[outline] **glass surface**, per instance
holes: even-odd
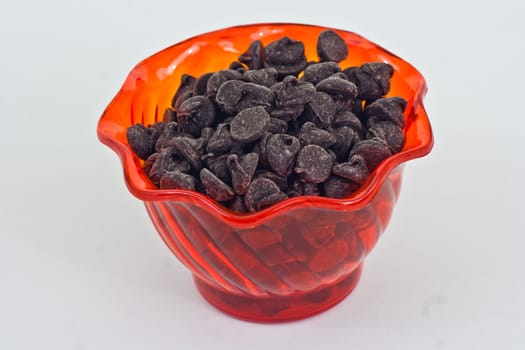
[[[168,48],[142,61],[130,73],[121,89],[103,113],[97,128],[99,139],[114,150],[122,161],[126,185],[133,194],[144,202],[154,225],[169,248],[193,274],[199,291],[209,302],[228,314],[244,319],[266,322],[293,320],[313,315],[334,305],[348,295],[358,282],[363,261],[387,226],[399,193],[405,161],[429,154],[433,144],[432,130],[422,101],[426,91],[426,84],[421,74],[407,62],[355,33],[334,29],[349,45],[349,57],[339,64],[344,68],[374,61],[389,62],[395,70],[388,96],[403,96],[407,101],[405,134],[406,143],[402,151],[384,161],[372,174],[359,191],[344,199],[302,196],[288,199],[257,213],[241,214],[230,211],[203,194],[185,190],[158,190],[141,170],[142,161],[134,155],[126,141],[126,129],[136,123],[151,124],[162,119],[164,110],[168,107],[184,73],[198,76],[206,72],[224,69],[242,53],[254,39],[260,39],[265,45],[285,35],[304,42],[307,60],[317,60],[316,47],[317,37],[324,27],[295,24],[256,24],[223,29],[194,37]]]

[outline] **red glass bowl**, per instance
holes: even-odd
[[[117,153],[122,162],[126,184],[131,193],[143,201],[154,225],[169,248],[192,273],[198,289],[204,298],[222,311],[242,319],[267,322],[292,320],[316,314],[338,303],[352,291],[360,277],[363,261],[387,226],[400,190],[404,162],[428,154],[434,144],[431,128],[422,101],[427,89],[424,78],[414,67],[388,51],[352,32],[334,29],[349,45],[349,57],[340,64],[343,68],[373,61],[389,62],[395,69],[389,96],[403,96],[408,101],[405,127],[406,143],[402,151],[383,162],[359,191],[348,198],[340,199],[307,196],[288,199],[257,213],[241,214],[230,211],[203,194],[186,190],[157,190],[141,169],[142,161],[134,155],[126,140],[126,129],[136,123],[150,124],[160,120],[178,86],[183,72],[198,76],[206,72],[224,69],[242,53],[254,39],[259,39],[265,44],[285,36],[304,41],[307,59],[316,61],[316,42],[319,33],[327,28],[309,25],[269,23],[232,27],[196,36],[163,50],[139,63],[130,73],[121,89],[102,115],[97,128],[99,139]]]

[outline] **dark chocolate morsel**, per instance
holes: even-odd
[[[242,79],[247,82],[249,82],[264,86],[269,88],[277,82],[277,77],[278,73],[275,68],[269,67],[270,68],[265,68],[253,70],[249,70],[243,73]]]
[[[231,136],[230,129],[230,124],[220,123],[217,127],[214,133],[207,143],[207,152],[217,154],[223,153],[229,151],[233,145],[233,140]]]
[[[300,143],[297,138],[286,134],[275,134],[270,136],[267,142],[266,149],[266,155],[271,169],[277,174],[281,176],[286,176],[292,173],[295,160],[295,158],[300,148]]]
[[[155,151],[160,152],[162,148],[163,148],[167,147],[171,145],[171,140],[175,137],[180,135],[177,122],[168,122],[170,123],[166,123],[155,145]]]
[[[323,148],[317,145],[307,145],[300,150],[297,156],[295,167],[295,171],[304,181],[314,183],[322,183],[329,177],[331,173],[333,160],[329,153]]]
[[[193,88],[193,94],[194,96],[199,95],[205,95],[207,91],[207,84],[210,77],[215,73],[211,72],[207,72],[207,73],[202,74],[196,81]]]
[[[348,162],[338,164],[333,166],[332,170],[333,174],[351,181],[357,184],[362,185],[366,181],[370,174],[369,174],[366,161],[363,157],[358,154],[353,155]]]
[[[358,190],[360,186],[356,183],[340,177],[336,176],[330,176],[322,185],[322,192],[325,196],[333,198],[339,198],[337,199],[345,198],[349,196],[353,193]]]
[[[261,41],[255,39],[249,46],[246,52],[245,52],[238,57],[239,61],[247,66],[252,70],[259,69],[263,67],[264,57],[264,51],[265,53],[264,47]]]
[[[266,178],[255,178],[251,183],[246,193],[244,198],[245,204],[247,208],[250,212],[254,212],[259,210],[259,202],[265,198],[275,194],[280,193],[279,187],[272,181]]]
[[[282,84],[276,93],[276,105],[282,108],[291,107],[299,105],[303,105],[309,102],[312,98],[316,91],[314,85],[310,83],[306,82],[302,82],[298,81],[296,77],[291,75],[285,77]]]
[[[324,148],[327,148],[335,144],[337,140],[336,136],[325,130],[316,127],[314,123],[310,122],[305,122],[302,126],[300,130],[299,136],[299,140],[302,146],[311,144],[315,144],[320,146]]]
[[[236,108],[238,112],[251,107],[260,106],[264,107],[267,111],[271,108],[274,98],[274,94],[270,88],[252,83],[246,83],[246,82],[241,85],[241,97],[237,103]]]
[[[331,124],[336,112],[336,105],[330,95],[326,93],[322,92],[316,92],[312,97],[310,101],[306,106],[307,112],[311,115],[311,119],[319,126],[323,128],[328,128]]]
[[[341,96],[345,101],[352,100],[356,98],[358,93],[358,89],[356,85],[350,81],[335,77],[329,77],[319,82],[315,87],[319,92],[325,92],[333,97],[337,96]]]
[[[332,61],[339,62],[345,59],[348,55],[348,48],[343,38],[339,36],[336,32],[330,30],[326,30],[321,32],[318,38],[317,47],[317,52],[319,57],[321,61]]]
[[[276,69],[278,73],[278,78],[282,78],[288,75],[296,75],[303,70],[306,65],[306,58],[304,52],[304,44],[299,41],[293,40],[287,37],[284,37],[271,43],[265,48],[265,54],[264,63],[265,67],[272,67]]]
[[[216,109],[214,103],[206,97],[202,96],[194,96],[184,101],[177,112],[177,116],[179,127],[182,132],[190,134],[194,136],[199,136],[202,129],[213,125],[215,121]]]
[[[248,143],[256,140],[265,134],[268,129],[270,121],[270,116],[264,108],[259,106],[248,108],[243,110],[236,115],[231,122],[230,130],[233,140],[243,143]]]
[[[378,99],[365,107],[364,112],[367,117],[376,117],[382,120],[386,120],[392,122],[401,128],[403,128],[405,124],[404,114],[405,108],[406,110],[407,101],[400,97],[391,97],[387,98],[382,98]]]
[[[135,153],[138,157],[144,160],[148,158],[152,154],[155,152],[155,144],[158,139],[159,135],[159,131],[155,128],[151,127],[147,128],[141,124],[135,124],[127,129],[126,134],[127,140],[130,146]]]
[[[281,119],[275,118],[270,118],[269,129],[268,127],[268,132],[275,134],[279,134],[284,133],[287,131],[288,127],[288,123],[285,121]]]
[[[215,175],[209,170],[203,167],[200,172],[200,178],[205,190],[207,195],[215,200],[220,202],[227,201],[233,198],[235,194],[232,188],[226,184]]]
[[[152,165],[150,169],[148,174],[150,179],[155,185],[159,186],[160,180],[165,173],[173,171],[177,171],[185,173],[189,172],[191,169],[190,164],[184,159],[180,155],[174,147],[167,147],[162,149],[158,156],[156,160]]]
[[[264,178],[268,179],[272,181],[278,186],[281,191],[286,192],[288,188],[287,178],[276,174],[273,172],[266,170],[261,170],[256,172],[254,177],[257,178]]]
[[[380,163],[391,155],[391,151],[385,141],[375,136],[374,138],[361,141],[356,144],[351,150],[349,156],[350,160],[355,155],[359,155],[365,159],[367,166],[368,171],[371,173]]]
[[[179,87],[176,92],[172,99],[172,105],[177,111],[182,101],[193,95],[194,86],[196,82],[196,78],[188,74],[183,74],[181,77],[181,81]]]
[[[389,147],[392,153],[397,153],[401,151],[405,143],[405,136],[401,128],[395,124],[391,122],[387,121],[379,121],[370,127],[368,131],[368,138],[379,137],[385,141]]]
[[[237,112],[237,105],[241,99],[243,93],[241,88],[244,82],[237,80],[228,80],[223,83],[219,88],[215,97],[215,100],[220,109],[225,113],[229,115],[235,115]]]
[[[231,185],[232,181],[231,177],[230,170],[227,163],[227,158],[230,154],[224,154],[216,157],[211,156],[207,156],[209,157],[203,156],[203,157],[207,167],[220,179],[226,184]]]
[[[335,136],[336,140],[335,144],[331,147],[334,152],[338,161],[345,161],[348,159],[348,155],[355,138],[356,132],[347,126],[343,126],[332,130],[332,134]]]
[[[341,70],[338,64],[334,62],[322,62],[320,63],[316,63],[312,64],[305,68],[303,77],[305,81],[309,82],[315,85],[321,81],[333,75],[334,73],[341,72]]]
[[[250,183],[251,182],[258,164],[259,158],[258,153],[249,153],[240,157],[235,154],[230,154],[227,159],[227,164],[230,171],[232,182],[232,186],[234,190],[237,194],[242,195],[246,192]]]
[[[188,137],[179,136],[172,139],[172,144],[175,149],[182,157],[188,161],[192,168],[198,171],[202,168],[202,163],[201,158],[204,153],[205,148],[205,144],[204,139],[195,139]]]
[[[159,187],[162,189],[176,189],[195,190],[196,186],[196,179],[191,175],[183,173],[179,171],[175,170],[176,171],[166,172],[161,178]]]
[[[286,194],[282,192],[277,192],[279,193],[274,193],[267,196],[261,199],[257,204],[257,210],[262,210],[288,198]]]
[[[164,113],[162,122],[165,123],[173,122],[175,121],[176,123],[177,119],[176,112],[171,108],[166,108],[165,112]]]
[[[227,207],[231,210],[237,213],[246,213],[248,210],[244,202],[244,197],[242,196],[236,195],[227,203]]]

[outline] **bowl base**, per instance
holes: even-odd
[[[194,276],[196,286],[202,296],[211,304],[228,315],[244,320],[256,322],[283,322],[301,319],[315,315],[324,311],[334,306],[350,294],[357,284],[360,278],[362,269],[361,263],[350,275],[332,284],[311,292],[299,292],[289,296],[252,297],[245,295],[238,295],[229,293],[214,287],[199,278]]]

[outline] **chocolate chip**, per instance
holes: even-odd
[[[295,158],[300,148],[300,143],[298,139],[292,136],[285,134],[276,134],[270,136],[267,142],[266,149],[268,163],[275,173],[281,176],[286,176],[292,174]]]
[[[212,128],[210,127],[206,127],[201,130],[200,138],[203,139],[206,144],[207,144],[215,132],[216,131]]]
[[[243,110],[236,115],[231,122],[230,132],[233,140],[243,143],[248,143],[256,140],[265,134],[269,126],[270,116],[266,110],[260,106],[249,108]]]
[[[177,117],[179,126],[182,132],[190,134],[194,136],[199,136],[202,128],[211,126],[214,124],[215,120],[216,111],[214,103],[209,99],[203,96],[194,96],[184,101],[177,112]]]
[[[203,167],[200,172],[200,178],[205,190],[207,195],[217,201],[221,202],[229,200],[233,198],[235,194],[230,186],[229,186],[222,181],[209,170]]]
[[[318,91],[322,92],[326,92],[334,98],[339,96],[345,101],[349,100],[353,100],[357,97],[358,91],[357,86],[353,83],[349,81],[335,77],[329,77],[319,82],[315,87]]]
[[[165,123],[173,122],[175,121],[176,123],[177,119],[176,112],[171,108],[166,108],[165,112],[164,113],[162,122]]]
[[[245,71],[242,77],[244,81],[253,83],[264,86],[269,88],[277,82],[277,77],[278,73],[276,69],[271,67],[253,70]]]
[[[335,144],[331,147],[334,152],[338,161],[345,161],[348,159],[348,155],[354,140],[355,136],[355,131],[350,128],[346,126],[343,126],[332,130],[332,134],[335,136],[336,140]]]
[[[332,125],[335,129],[344,126],[346,126],[352,129],[356,132],[362,134],[364,130],[363,126],[360,120],[355,114],[348,110],[340,110],[335,116]]]
[[[193,88],[193,95],[205,95],[207,91],[207,86],[209,78],[215,73],[211,72],[207,72],[207,73],[202,74],[196,81]]]
[[[305,183],[304,184],[304,195],[311,196],[319,196],[320,194],[319,190],[318,185],[314,183],[307,182]]]
[[[228,80],[223,83],[219,88],[215,97],[215,100],[220,109],[225,113],[229,115],[235,115],[237,112],[237,105],[241,99],[243,94],[242,87],[244,82],[237,80]]]
[[[389,98],[381,98],[366,106],[364,112],[367,117],[376,117],[382,120],[390,121],[392,122],[401,128],[405,126],[404,113],[407,103],[403,98],[399,97],[391,97]]]
[[[296,77],[292,76],[286,76],[283,81],[282,84],[276,93],[276,102],[277,106],[282,107],[290,107],[299,105],[303,105],[309,102],[312,98],[316,91],[314,85],[310,83],[306,82],[302,82],[298,81]]]
[[[252,70],[259,69],[263,67],[264,57],[264,53],[265,51],[262,42],[258,40],[254,40],[249,46],[246,52],[240,55],[238,59]]]
[[[160,156],[160,153],[157,152],[152,154],[144,161],[142,168],[145,174],[149,176],[151,169],[153,165],[157,160]]]
[[[227,164],[230,171],[232,182],[232,186],[234,190],[238,195],[242,195],[246,192],[251,181],[253,177],[258,164],[259,158],[258,153],[249,153],[240,157],[235,154],[229,155],[227,159]]]
[[[322,185],[323,194],[328,197],[335,198],[345,198],[349,196],[356,191],[359,187],[359,185],[353,182],[337,176],[330,176]]]
[[[321,32],[318,38],[317,47],[317,53],[321,61],[333,61],[338,62],[344,60],[348,55],[348,48],[344,39],[339,36],[336,32],[330,30],[326,30]]]
[[[347,80],[349,80],[347,76],[342,72],[337,72],[333,74],[329,77],[332,78],[337,78],[341,79],[349,81]]]
[[[274,118],[270,118],[270,122],[268,130],[268,132],[275,134],[279,134],[284,133],[287,131],[288,127],[288,123],[285,121],[280,119]]]
[[[333,166],[332,170],[333,174],[351,181],[359,185],[361,185],[366,181],[369,176],[366,160],[359,154],[354,154],[348,162],[338,164]]]
[[[285,193],[279,192],[278,193],[274,193],[267,196],[259,200],[259,201],[256,206],[258,210],[262,210],[288,198],[288,197]]]
[[[282,192],[286,192],[288,188],[287,178],[282,176],[280,176],[270,171],[265,170],[261,170],[256,172],[254,177],[257,178],[265,178],[270,180],[274,182],[279,188]]]
[[[302,180],[298,179],[297,179],[293,181],[287,194],[290,198],[304,195],[304,183]]]
[[[212,153],[217,154],[223,153],[229,151],[233,145],[233,140],[230,131],[230,124],[220,123],[217,127],[214,133],[207,143],[207,151]]]
[[[183,173],[189,172],[191,168],[189,163],[184,159],[180,155],[175,148],[171,147],[167,147],[162,149],[158,156],[156,160],[151,167],[149,172],[149,176],[153,183],[158,186],[162,177],[165,173],[173,171],[185,172]]]
[[[251,183],[246,193],[244,198],[245,204],[247,208],[250,212],[254,212],[259,210],[259,204],[263,199],[275,194],[280,193],[279,187],[272,181],[268,179],[264,178],[255,178]]]
[[[390,89],[390,79],[393,73],[393,67],[387,63],[377,62],[372,62],[363,65],[360,67],[351,67],[345,70],[344,72],[350,81],[354,82],[357,86],[359,91],[358,96],[359,99],[365,99],[368,101],[374,101],[387,93]]]
[[[155,151],[160,152],[162,148],[166,147],[171,146],[171,140],[175,137],[180,135],[180,133],[178,129],[178,124],[175,122],[170,122],[166,124],[165,125],[165,126],[157,141],[155,145]]]
[[[274,95],[272,91],[268,88],[264,86],[259,85],[252,83],[243,83],[241,86],[241,98],[238,102],[236,106],[238,112],[239,112],[245,109],[250,108],[257,106],[261,106],[268,110],[269,110],[273,103]]]
[[[207,167],[220,179],[227,184],[231,186],[232,182],[230,170],[227,163],[227,158],[230,154],[224,154],[216,157],[214,156],[203,157]]]
[[[270,111],[270,117],[275,118],[288,122],[296,119],[303,113],[304,109],[304,105],[295,105],[297,106],[293,106],[284,108],[275,108]]]
[[[330,176],[333,160],[332,158],[325,149],[317,145],[307,145],[300,150],[297,156],[295,167],[295,172],[305,181],[313,183],[322,183]]]
[[[233,212],[240,213],[246,213],[248,210],[244,202],[244,198],[245,197],[236,195],[227,204],[228,209],[232,210]]]
[[[303,196],[303,195],[310,196],[318,196],[320,195],[318,187],[318,185],[313,183],[305,182],[299,179],[295,179],[292,184],[289,193],[288,191],[288,196],[290,197]]]
[[[367,166],[368,171],[371,173],[380,163],[391,155],[390,149],[389,148],[385,141],[377,137],[361,141],[354,146],[350,152],[349,159],[351,159],[355,154],[359,155],[365,159]]]
[[[161,178],[159,187],[162,189],[176,189],[195,190],[196,186],[196,180],[193,176],[174,170],[176,171],[166,172]]]
[[[312,64],[305,68],[303,78],[306,81],[311,83],[315,85],[321,81],[333,75],[334,73],[341,72],[341,70],[338,64],[334,62],[322,62],[320,63],[316,63]]]
[[[311,116],[310,118],[319,126],[323,128],[328,128],[331,124],[336,112],[336,105],[330,95],[326,93],[322,92],[317,92],[311,97],[311,101],[306,105],[306,109]]]
[[[296,75],[306,67],[306,58],[304,52],[304,44],[299,41],[293,40],[287,37],[284,37],[271,43],[265,48],[265,59],[264,61],[265,67],[272,67],[277,70],[279,78],[282,78],[288,75]]]
[[[313,144],[318,145],[324,148],[327,148],[335,144],[337,140],[336,136],[325,130],[316,127],[314,123],[310,122],[305,122],[302,126],[300,130],[299,136],[299,140],[302,146]]]
[[[371,63],[366,63],[361,66],[361,70],[371,76],[374,81],[378,84],[381,89],[382,96],[388,93],[390,89],[390,81],[392,77],[394,72],[394,68],[390,64],[382,62],[369,62]]]
[[[206,96],[211,97],[215,97],[221,85],[225,82],[229,80],[237,80],[241,79],[242,75],[240,72],[233,70],[222,70],[218,72],[214,73],[208,78],[207,85]]]
[[[266,168],[270,168],[268,161],[267,152],[267,146],[269,138],[274,134],[272,134],[267,132],[256,142],[253,148],[253,152],[257,153],[259,156],[259,161],[262,166]]]
[[[188,161],[192,168],[198,171],[202,168],[202,163],[201,158],[204,153],[205,143],[203,139],[195,139],[188,137],[183,137],[179,136],[172,139],[172,144],[175,149],[182,157]]]
[[[402,129],[395,124],[391,122],[387,121],[379,121],[371,126],[368,132],[368,138],[379,137],[385,141],[389,147],[392,153],[397,153],[401,151],[405,143],[405,136],[403,133]]]
[[[144,160],[148,158],[152,154],[155,152],[155,146],[157,139],[158,141],[159,134],[158,130],[152,127],[147,128],[143,125],[139,124],[135,124],[127,129],[126,134],[127,140],[130,146],[135,153],[138,157]]]
[[[246,70],[246,69],[240,62],[234,61],[230,63],[229,68],[231,70],[235,70],[243,74]]]
[[[179,87],[176,92],[172,99],[172,105],[177,111],[182,101],[193,95],[193,90],[196,80],[196,78],[188,74],[183,74],[181,77],[181,81]]]

